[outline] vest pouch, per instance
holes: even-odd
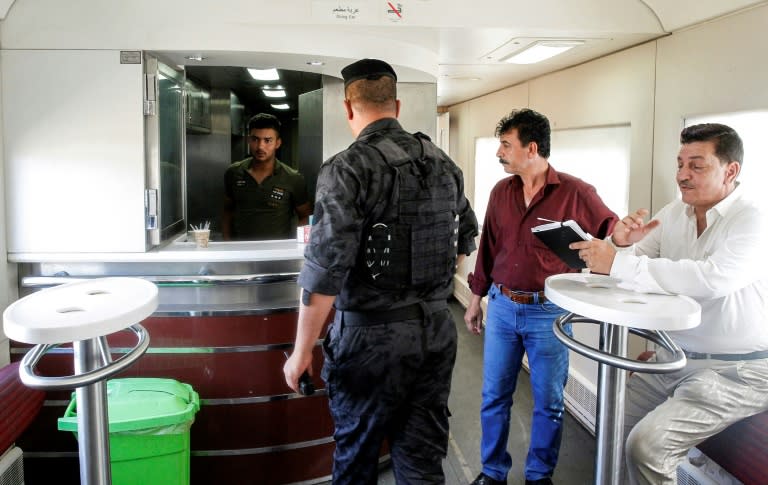
[[[417,135],[418,144],[409,146],[408,151],[390,139],[380,137],[372,140],[367,144],[377,150],[383,159],[393,169],[393,186],[389,202],[374,220],[379,222],[366,224],[365,241],[361,253],[365,260],[363,279],[382,289],[393,290],[426,290],[444,285],[454,276],[457,255],[458,233],[457,197],[458,189],[457,181],[448,164],[442,161],[424,135]]]
[[[453,274],[457,258],[458,230],[458,216],[449,213],[439,215],[432,224],[424,224],[411,228],[411,284],[418,287],[437,285]]]
[[[364,273],[364,279],[383,289],[396,290],[407,288],[411,273],[409,240],[411,240],[411,229],[409,225],[394,223],[376,223],[369,230],[366,238],[364,251],[366,271]]]

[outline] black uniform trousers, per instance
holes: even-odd
[[[388,311],[366,314],[338,311],[323,344],[325,359],[322,376],[326,382],[335,429],[334,435],[337,445],[334,456],[333,485],[376,485],[379,453],[385,438],[389,444],[394,473],[398,484],[443,484],[442,459],[447,455],[448,433],[448,414],[447,403],[456,355],[456,328],[446,302],[412,304],[409,312],[400,312],[398,321],[386,322]]]

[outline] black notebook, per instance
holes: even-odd
[[[552,222],[533,227],[532,232],[545,244],[553,251],[570,267],[576,269],[586,268],[586,264],[578,257],[578,250],[573,250],[568,247],[570,243],[585,240],[591,240],[592,236],[582,230],[578,224],[572,220],[561,222]]]

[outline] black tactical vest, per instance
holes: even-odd
[[[444,284],[453,277],[456,265],[459,221],[457,206],[458,188],[456,178],[449,164],[424,134],[415,133],[416,143],[411,143],[405,148],[390,138],[375,135],[363,143],[375,149],[393,171],[393,189],[388,203],[378,205],[366,222],[357,268],[361,277],[375,287],[391,290],[414,289],[427,289]]]

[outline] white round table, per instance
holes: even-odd
[[[604,275],[584,273],[571,273],[551,276],[545,280],[545,294],[548,299],[570,313],[556,319],[553,326],[556,337],[571,349],[598,362],[595,485],[620,485],[623,458],[624,396],[627,370],[650,373],[667,373],[682,369],[686,363],[685,356],[680,348],[666,335],[665,331],[685,330],[697,326],[700,322],[701,310],[699,304],[691,298],[683,296],[639,293],[619,288],[617,280]],[[627,358],[627,336],[631,331],[668,349],[674,357],[669,362],[642,362]],[[601,325],[599,349],[587,346],[568,336],[563,327],[570,322],[595,323]]]
[[[28,386],[43,389],[76,389],[81,485],[111,485],[106,387],[105,379],[129,366],[145,352],[149,344],[149,338],[144,328],[138,323],[153,313],[158,304],[158,289],[153,283],[137,278],[114,277],[79,281],[39,291],[14,302],[3,313],[4,333],[13,340],[35,345],[23,358],[19,370],[21,381]],[[59,344],[73,342],[75,376],[43,377],[35,374],[34,367],[47,350]],[[113,362],[105,336],[128,328],[136,334],[139,343],[129,352]]]

